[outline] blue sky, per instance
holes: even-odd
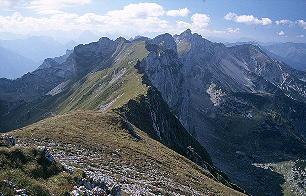
[[[168,32],[174,34],[179,33],[188,28],[212,40],[227,41],[238,41],[255,40],[265,42],[284,42],[288,41],[299,42],[306,42],[305,34],[306,30],[306,0],[145,0],[141,1],[137,0],[0,0],[0,35],[4,38],[9,35],[21,35],[25,36],[38,35],[47,35],[63,40],[76,39],[83,31],[91,32],[100,36],[107,36],[114,37],[119,36],[130,37],[138,35],[143,35],[151,37],[161,33]]]

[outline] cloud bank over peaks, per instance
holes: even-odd
[[[188,28],[197,33],[207,36],[217,34],[237,33],[240,29],[211,30],[207,29],[212,20],[209,15],[202,13],[195,13],[188,17],[190,10],[183,8],[175,10],[167,10],[159,4],[155,3],[146,3],[128,4],[121,9],[108,11],[104,14],[88,13],[81,15],[74,13],[70,13],[59,10],[51,9],[48,10],[43,8],[64,8],[68,6],[76,6],[88,3],[91,1],[89,0],[35,0],[29,0],[26,9],[33,9],[45,13],[44,15],[32,16],[23,15],[22,12],[15,12],[14,14],[7,16],[0,16],[0,32],[7,32],[19,34],[30,34],[34,32],[67,31],[92,31],[98,33],[115,33],[125,35],[134,35],[156,33],[164,33],[166,32],[174,34],[180,33]],[[169,20],[173,17],[184,17],[184,21],[180,20],[177,21]]]

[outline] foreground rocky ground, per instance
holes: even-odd
[[[112,113],[89,113],[83,112],[64,115],[51,118],[10,133],[16,139],[15,143],[18,148],[29,149],[29,148],[40,149],[44,154],[45,158],[52,162],[62,165],[63,169],[55,175],[61,175],[63,173],[73,180],[68,184],[60,183],[54,184],[60,189],[66,189],[63,195],[151,195],[199,195],[244,195],[244,194],[227,187],[219,182],[209,171],[197,165],[158,142],[148,137],[145,133],[134,127],[135,131],[133,134],[120,126],[121,120],[119,116]],[[46,184],[51,182],[49,178],[40,180]],[[49,191],[49,195],[59,195]]]

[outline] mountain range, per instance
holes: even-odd
[[[133,195],[140,193],[170,195],[232,195],[236,194],[269,195],[305,195],[304,183],[305,157],[306,73],[295,69],[272,56],[256,45],[246,44],[230,46],[212,42],[187,30],[179,35],[163,34],[151,39],[141,37],[129,41],[121,37],[115,40],[104,37],[93,43],[79,45],[61,57],[46,60],[38,69],[16,80],[0,79],[0,129],[13,135],[22,146],[44,146],[53,151],[58,160],[74,168],[108,175],[111,184],[120,184],[124,193]],[[79,152],[87,152],[94,155],[91,160],[100,160],[103,155],[107,162],[102,161],[100,166],[84,158]],[[201,175],[196,177],[193,169],[190,175],[178,168],[189,167],[195,168],[189,164],[200,166]],[[162,184],[155,184],[155,170],[164,171],[165,180],[156,180]],[[136,166],[139,159],[146,159],[148,164],[145,171]],[[128,171],[129,179],[123,179],[123,173]],[[184,161],[180,158],[174,158],[180,162],[174,162],[173,157],[182,156]],[[205,180],[209,176],[213,181]],[[120,175],[116,174],[116,166]],[[147,179],[142,183],[138,180]]]
[[[23,75],[23,74],[34,70],[32,66],[35,65],[35,62],[29,59],[9,50],[4,48],[0,47],[0,77],[8,78],[13,79]]]
[[[304,43],[294,43],[290,42],[282,43],[266,43],[254,41],[250,41],[248,42],[247,42],[226,43],[227,46],[234,46],[248,44],[257,45],[266,53],[270,56],[281,61],[282,61],[291,67],[298,70],[305,71],[306,69],[306,44]]]
[[[278,58],[294,68],[300,70],[305,71],[306,69],[306,44],[304,43],[294,43],[286,42],[288,43],[269,44],[263,47],[271,53],[271,56],[273,56],[276,58]]]
[[[46,58],[59,56],[65,53],[66,49],[72,49],[77,43],[71,42],[64,44],[60,43],[56,41],[51,37],[37,36],[30,37],[21,39],[9,40],[0,40],[0,50],[2,57],[0,63],[1,72],[0,73],[0,77],[5,78],[11,79],[15,79],[20,77],[26,73],[34,71]]]

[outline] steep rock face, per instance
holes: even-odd
[[[163,97],[167,102],[171,109],[172,108],[179,104],[182,100],[179,99],[177,95],[183,93],[181,87],[183,84],[183,76],[180,71],[182,69],[182,65],[178,58],[177,54],[167,48],[160,45],[160,43],[164,43],[166,41],[160,40],[157,43],[155,39],[156,45],[149,43],[146,44],[146,48],[149,52],[148,56],[142,61],[138,64],[138,68],[141,73],[145,73],[148,78],[148,82],[155,86],[162,93]],[[172,37],[172,41],[168,41],[171,43],[174,41]]]
[[[270,82],[279,88],[288,96],[298,100],[305,101],[306,99],[306,83],[297,77],[305,78],[306,73],[301,73],[297,76],[295,76],[291,69],[286,65],[281,62],[271,58],[264,53],[259,47],[251,45],[242,45],[238,46],[232,47],[230,49],[238,60],[239,58],[243,63],[247,65],[248,70],[252,73],[254,73],[259,76]]]
[[[297,102],[287,97],[292,97],[299,100],[305,101],[305,90],[304,81],[297,79],[304,77],[302,72],[298,76],[284,64],[269,57],[257,47],[252,45],[246,45],[228,48],[221,44],[216,44],[204,39],[199,35],[193,34],[188,30],[179,35],[174,37],[177,44],[178,57],[164,50],[159,43],[164,41],[155,42],[157,49],[151,45],[147,46],[152,53],[140,65],[147,75],[153,86],[157,87],[173,111],[178,117],[186,129],[196,137],[212,156],[213,162],[227,173],[234,182],[240,185],[254,195],[264,192],[268,194],[281,194],[281,186],[284,182],[279,174],[272,171],[266,171],[253,165],[257,163],[267,163],[272,161],[281,162],[305,157],[304,151],[305,147],[303,129],[301,125],[306,123],[302,116],[306,108],[304,103]]]
[[[167,34],[163,34],[158,36],[151,40],[149,41],[152,43],[157,45],[166,50],[168,49],[176,52],[177,50],[177,46],[171,34],[165,33]]]
[[[178,153],[186,157],[207,170],[214,176],[216,180],[226,185],[227,186],[239,191],[244,192],[241,188],[231,183],[226,175],[212,165],[210,156],[207,152],[195,138],[189,134],[187,130],[183,127],[179,121],[171,112],[168,106],[161,96],[159,91],[154,87],[150,87],[146,96],[140,96],[135,100],[131,100],[124,106],[118,109],[119,113],[135,126],[140,129],[145,131],[148,135]]]
[[[185,129],[180,123],[178,119],[173,116],[169,109],[167,104],[165,103],[157,89],[153,88],[149,88],[147,96],[141,96],[136,100],[131,100],[122,108],[118,110],[122,112],[131,123],[145,131],[153,138],[159,141],[165,145],[185,156],[187,156],[188,148],[189,147],[193,148],[198,155],[209,164],[211,164],[211,160],[208,154],[201,146]]]
[[[99,40],[99,41],[84,45],[80,45],[76,47],[75,46],[74,52],[71,58],[73,58],[73,62],[75,63],[76,74],[81,75],[85,74],[92,70],[95,66],[101,65],[105,63],[105,65],[115,51],[118,45],[118,43],[105,37],[104,37]],[[69,62],[67,63],[71,63],[71,61]]]

